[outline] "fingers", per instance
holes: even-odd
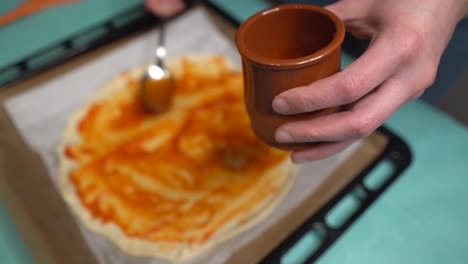
[[[281,143],[298,142],[332,142],[352,140],[368,136],[391,116],[391,114],[412,97],[411,89],[408,89],[406,80],[399,76],[391,78],[383,83],[378,90],[370,94],[355,104],[349,111],[341,112],[334,114],[300,122],[288,123],[277,129],[275,136],[277,141]]]
[[[346,141],[322,143],[314,147],[302,151],[294,152],[291,157],[292,161],[297,164],[303,163],[308,161],[319,160],[324,159],[339,152],[340,152],[355,142],[357,140],[346,140]]]
[[[278,129],[277,134],[285,133],[289,134],[292,141],[285,141],[288,142],[320,142],[317,146],[301,151],[295,152],[291,155],[294,163],[302,163],[308,161],[324,159],[343,150],[360,138],[369,135],[391,116],[394,111],[411,98],[411,93],[405,92],[404,86],[405,80],[399,75],[388,80],[375,92],[367,96],[357,103],[350,111],[335,114],[307,121],[287,124]],[[277,137],[278,142],[285,142],[281,140]]]
[[[145,6],[152,12],[157,15],[165,17],[173,16],[174,15],[181,11],[185,8],[185,3],[181,0],[145,0]]]
[[[399,66],[401,61],[401,56],[396,52],[385,35],[378,37],[363,55],[343,71],[326,78],[317,81],[309,85],[288,90],[276,96],[273,101],[273,109],[277,112],[283,114],[295,114],[315,111],[321,109],[349,104],[363,97],[371,91],[394,73]]]
[[[321,117],[299,122],[289,123],[278,128],[275,134],[275,139],[279,142],[283,143],[294,142],[323,142],[327,141],[329,142],[346,140],[352,138],[359,138],[359,133],[357,128],[352,131],[347,130],[343,130],[343,126],[345,126],[351,122],[355,116],[355,112],[347,111],[328,115]]]

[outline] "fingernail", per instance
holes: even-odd
[[[276,142],[277,141],[281,143],[285,143],[292,142],[293,140],[291,135],[286,131],[282,130],[278,130],[275,135]]]
[[[284,99],[278,98],[279,99],[275,99],[273,103],[273,108],[276,112],[280,113],[284,113],[288,112],[290,108],[289,105]]]

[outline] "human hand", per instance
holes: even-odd
[[[387,120],[403,104],[420,96],[434,81],[440,59],[457,23],[468,12],[468,0],[425,0],[343,0],[327,7],[344,21],[347,30],[358,38],[371,38],[371,44],[365,53],[353,63],[341,72],[303,87],[298,87],[277,95],[273,101],[273,109],[280,114],[298,114],[336,106],[347,106],[345,111],[304,121],[288,123],[278,128],[275,134],[277,142],[322,142],[316,146],[292,153],[292,160],[297,163],[325,158],[343,150],[358,139],[368,136]]]
[[[169,17],[174,15],[178,13],[184,9],[185,5],[183,1],[181,0],[145,0],[144,4],[148,9],[156,15],[164,17]]]

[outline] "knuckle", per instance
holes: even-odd
[[[295,101],[293,105],[292,103],[292,108],[294,108],[298,111],[310,111],[312,108],[314,104],[313,98],[302,93],[298,93],[296,96],[296,100]]]
[[[416,99],[420,97],[425,91],[428,87],[429,87],[435,82],[437,73],[437,63],[430,62],[426,62],[422,68],[421,66],[421,72],[416,83],[415,82],[416,90],[415,88],[412,96],[411,99]]]
[[[354,132],[355,136],[360,137],[366,137],[373,133],[378,126],[378,122],[373,118],[368,116],[364,116],[358,119],[357,119],[355,123],[354,124]]]
[[[434,82],[436,78],[437,72],[437,64],[431,61],[425,64],[427,65],[424,67],[423,67],[421,79],[421,85],[423,89],[425,89],[432,85]]]
[[[346,75],[341,79],[340,88],[341,96],[345,101],[345,103],[348,103],[353,102],[360,98],[361,94],[361,82],[356,76],[352,75]]]
[[[303,126],[304,127],[298,127],[295,129],[291,131],[291,134],[294,139],[298,142],[313,142],[317,141],[320,136],[318,131],[309,129],[307,127]]]
[[[424,36],[420,33],[414,30],[404,30],[404,33],[395,38],[395,50],[399,52],[401,57],[405,61],[413,57],[421,51],[424,45]]]
[[[288,124],[283,127],[288,131],[288,132],[294,140],[296,142],[314,142],[322,140],[328,135],[326,128],[319,126],[311,126],[311,122],[307,121],[302,121]]]
[[[425,91],[423,88],[422,90],[415,91],[417,92],[415,93],[414,93],[412,97],[409,99],[414,100],[415,100],[422,96]]]

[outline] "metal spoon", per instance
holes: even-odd
[[[141,92],[143,104],[149,111],[159,113],[168,110],[172,102],[174,91],[175,83],[172,75],[166,67],[164,61],[167,55],[167,52],[164,44],[165,40],[165,24],[162,20],[160,27],[158,38],[158,43],[155,50],[155,60],[147,69],[141,81]]]

